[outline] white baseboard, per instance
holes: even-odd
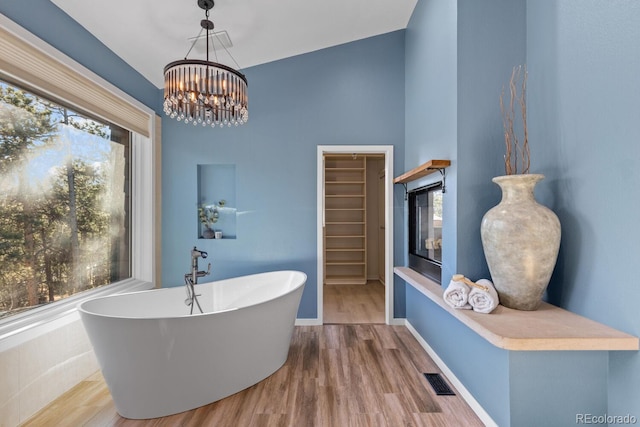
[[[444,362],[417,331],[409,321],[405,319],[404,324],[407,328],[437,365],[446,377],[456,389],[465,401],[487,427],[498,427],[498,425],[482,407],[472,395],[457,378]]]
[[[295,326],[314,326],[323,325],[322,321],[316,318],[296,318],[295,322]],[[405,326],[406,322],[404,318],[395,318],[390,320],[389,325],[400,326]]]
[[[314,326],[321,325],[323,324],[321,320],[316,318],[305,318],[299,319],[301,318],[296,318],[295,322],[295,326]]]

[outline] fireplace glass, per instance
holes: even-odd
[[[413,269],[439,283],[441,282],[442,246],[442,209],[443,205],[442,182],[409,191],[409,266]]]

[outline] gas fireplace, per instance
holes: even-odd
[[[442,181],[410,191],[408,195],[409,213],[409,267],[438,283],[441,283],[442,243],[442,214],[443,202]]]

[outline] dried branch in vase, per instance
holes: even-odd
[[[500,97],[500,107],[503,119],[505,150],[504,161],[506,175],[510,175],[520,173],[524,174],[529,173],[530,163],[530,152],[528,140],[528,132],[526,116],[526,91],[527,75],[526,66],[518,66],[513,68],[509,84],[509,104],[505,106],[505,89],[503,87]],[[516,101],[518,102],[520,109],[523,132],[523,138],[522,142],[519,141],[514,128],[514,124],[516,121]],[[519,95],[518,93],[518,84],[521,80]],[[518,171],[519,166],[521,171]]]

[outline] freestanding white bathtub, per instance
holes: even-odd
[[[200,314],[196,307],[193,315],[189,315],[190,306],[185,305],[186,291],[185,286],[130,293],[98,298],[82,303],[79,310],[102,372],[119,414],[126,418],[145,419],[166,416],[206,405],[254,385],[278,370],[286,361],[297,312],[307,275],[297,271],[275,271],[196,285],[195,289],[204,314]]]

